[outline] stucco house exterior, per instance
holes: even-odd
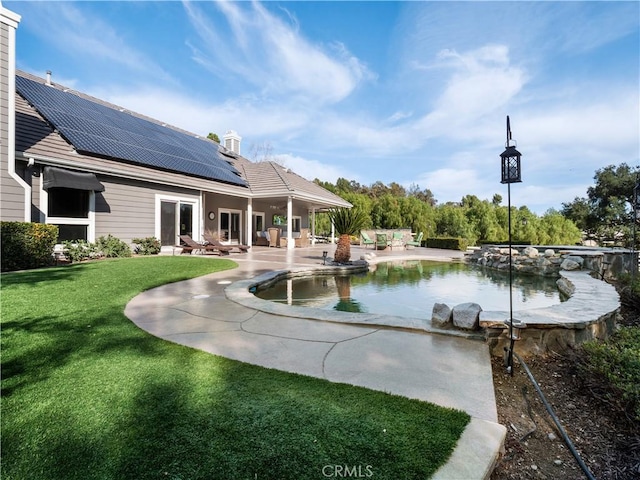
[[[205,231],[215,232],[226,243],[257,244],[262,233],[274,225],[281,230],[287,248],[294,248],[294,237],[304,228],[313,236],[313,217],[316,212],[339,206],[350,207],[348,202],[274,162],[252,162],[240,155],[240,136],[234,131],[227,131],[221,144],[56,84],[49,73],[43,78],[16,70],[15,35],[20,19],[18,15],[0,6],[1,45],[0,72],[0,219],[4,221],[30,221],[59,225],[60,241],[82,239],[93,241],[100,236],[111,234],[131,244],[132,238],[157,237],[165,249],[176,246],[179,234],[187,234],[199,241]]]

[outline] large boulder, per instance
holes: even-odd
[[[575,262],[578,263],[581,269],[584,263],[584,258],[580,256],[574,255],[566,255],[568,256],[562,257],[566,260],[570,260]]]
[[[467,330],[476,330],[479,326],[479,316],[482,309],[480,305],[476,303],[469,302],[457,305],[454,307],[452,313],[453,323],[455,327]]]
[[[536,248],[531,246],[528,246],[523,250],[522,254],[531,258],[536,258],[539,256],[539,252]]]
[[[565,258],[562,262],[560,266],[561,269],[570,271],[572,270],[576,270],[580,269],[580,264],[577,262],[573,260],[566,258]]]
[[[569,280],[564,277],[559,278],[556,283],[558,287],[558,288],[564,295],[568,297],[572,296],[575,291],[575,287]]]
[[[547,257],[553,257],[555,254],[555,250],[551,249],[546,249],[544,252],[544,256]]]
[[[434,327],[444,327],[449,325],[451,321],[452,317],[452,312],[451,308],[447,305],[443,303],[435,303],[433,307],[431,320]]]

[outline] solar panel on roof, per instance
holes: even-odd
[[[16,89],[45,119],[79,151],[109,157],[114,159],[237,185],[248,186],[237,171],[219,152],[216,144],[135,116],[25,78],[17,75],[16,80]]]

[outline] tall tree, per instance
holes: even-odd
[[[437,201],[434,196],[431,190],[427,189],[421,190],[418,184],[412,184],[409,188],[408,195],[417,198],[433,207],[436,205]]]
[[[640,179],[640,166],[631,167],[625,163],[618,165],[610,165],[596,171],[594,178],[595,184],[587,189],[587,198],[577,198],[572,202],[563,204],[562,214],[572,220],[586,232],[588,237],[596,239],[599,243],[608,242],[631,244],[631,232],[633,224],[633,193],[634,187]]]
[[[214,141],[219,144],[220,142],[220,140],[217,134],[212,132],[210,132],[207,136],[207,138]]]

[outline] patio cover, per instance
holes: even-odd
[[[73,171],[56,167],[44,166],[44,175],[43,188],[46,189],[58,187],[101,192],[106,189],[97,179],[94,173]]]

